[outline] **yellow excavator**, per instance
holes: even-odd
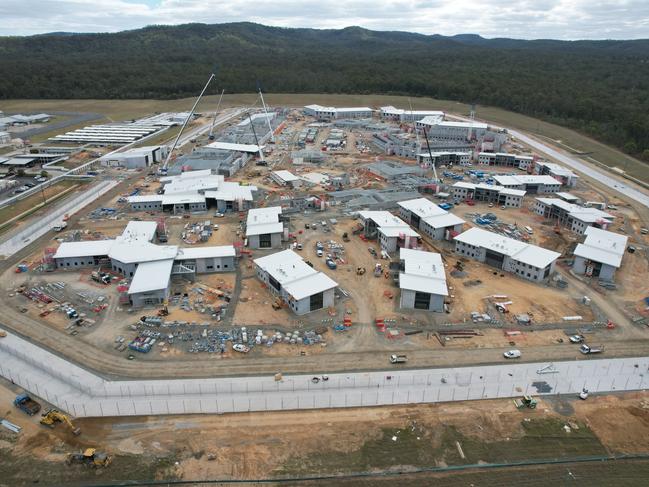
[[[42,416],[40,423],[53,429],[58,423],[63,423],[67,425],[75,436],[77,436],[81,433],[81,429],[75,426],[67,415],[58,410],[54,409],[48,409]]]
[[[77,464],[83,464],[88,465],[94,468],[103,467],[108,467],[112,461],[112,456],[102,452],[97,452],[95,448],[88,448],[80,453],[71,453],[67,455],[66,462],[68,465]]]

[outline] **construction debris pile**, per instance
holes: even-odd
[[[66,316],[70,323],[64,328],[74,335],[78,333],[76,328],[83,326],[92,326],[97,322],[88,316],[89,312],[99,313],[108,307],[107,298],[103,294],[88,292],[74,292],[73,298],[66,291],[67,284],[61,282],[52,282],[32,287],[20,286],[15,292],[37,303],[40,310],[39,317],[45,317],[54,312],[61,312]],[[23,312],[28,311],[24,307]]]
[[[466,218],[473,221],[481,227],[489,231],[514,239],[522,241],[529,241],[529,234],[524,229],[520,229],[516,224],[509,224],[498,220],[497,216],[492,213],[481,214],[477,213],[465,213]]]
[[[271,347],[276,344],[307,345],[321,344],[325,346],[323,335],[327,332],[327,328],[322,326],[314,330],[301,331],[257,330],[250,330],[245,327],[232,328],[228,331],[209,328],[209,323],[195,324],[185,321],[166,321],[158,316],[142,316],[137,324],[131,325],[131,329],[137,332],[136,336],[128,345],[128,349],[142,353],[147,353],[151,351],[154,345],[158,344],[162,352],[168,351],[170,345],[182,345],[189,353],[226,353],[228,341],[235,351],[246,352],[255,346],[262,346]],[[125,349],[123,336],[117,336],[115,348],[121,352]]]
[[[192,245],[201,242],[207,242],[212,235],[213,230],[218,230],[218,225],[214,225],[209,221],[203,221],[205,222],[188,223],[185,225],[181,234],[181,238],[184,243]]]

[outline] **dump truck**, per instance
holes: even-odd
[[[407,356],[405,355],[392,354],[390,357],[390,363],[394,364],[401,363],[406,363],[407,361]]]
[[[37,402],[32,399],[29,395],[25,394],[20,394],[15,398],[14,403],[15,406],[27,414],[31,416],[37,413],[41,410],[41,405]]]
[[[88,448],[80,453],[72,453],[67,455],[66,462],[67,465],[78,464],[82,464],[90,466],[94,468],[103,467],[108,467],[112,461],[112,457],[105,453],[99,452],[94,448]]]
[[[111,278],[109,274],[98,271],[93,271],[91,275],[92,280],[103,284],[109,284],[111,280]]]
[[[68,416],[60,411],[55,409],[50,409],[43,414],[40,423],[53,429],[58,423],[63,423],[67,425],[75,436],[78,436],[81,432],[80,428],[74,426],[74,425]]]
[[[605,350],[603,345],[592,345],[582,344],[580,348],[580,352],[583,354],[590,354],[601,353]]]

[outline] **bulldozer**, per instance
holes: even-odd
[[[81,429],[75,426],[67,415],[58,410],[54,409],[48,409],[42,416],[40,423],[53,429],[58,423],[65,423],[70,429],[75,436],[77,436],[81,433]]]
[[[514,403],[517,408],[518,409],[522,409],[527,408],[532,409],[536,409],[537,405],[537,400],[530,396],[525,395],[527,396],[524,396],[520,399],[514,399]]]
[[[67,455],[66,462],[67,465],[78,464],[82,464],[90,466],[94,468],[103,467],[108,467],[112,461],[112,456],[102,452],[97,452],[95,448],[88,448],[80,453],[70,453]]]

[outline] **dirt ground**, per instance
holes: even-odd
[[[74,421],[82,430],[80,437],[74,437],[62,426],[49,430],[39,425],[37,417],[29,418],[10,404],[17,391],[5,382],[0,388],[0,409],[5,417],[23,428],[19,435],[0,430],[0,473],[4,472],[0,484],[21,485],[40,479],[50,481],[117,480],[129,475],[131,480],[170,479],[196,480],[225,478],[248,479],[309,474],[331,474],[407,467],[461,465],[467,463],[511,461],[521,458],[569,458],[579,456],[646,452],[649,447],[649,396],[646,392],[592,397],[585,401],[565,397],[542,399],[536,410],[516,410],[511,399],[394,407],[240,414],[232,415],[86,419]],[[88,446],[96,447],[115,456],[113,466],[98,471],[62,465],[66,454]],[[465,458],[459,457],[456,442],[460,444]],[[569,424],[570,434],[563,430]]]

